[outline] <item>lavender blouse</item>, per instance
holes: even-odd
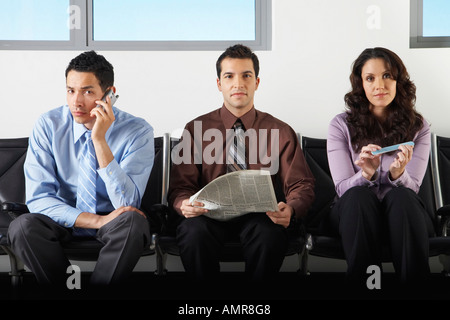
[[[389,154],[391,153],[382,154],[379,168],[371,181],[364,178],[361,172],[361,168],[353,163],[359,158],[359,153],[355,153],[351,144],[349,130],[346,121],[347,116],[346,113],[340,113],[331,120],[329,127],[327,143],[328,160],[331,173],[335,186],[337,194],[340,197],[349,189],[356,186],[366,186],[372,190],[378,197],[381,200],[388,191],[395,187],[402,186],[409,188],[416,192],[418,192],[428,164],[430,154],[431,136],[429,124],[424,119],[424,124],[421,130],[415,135],[413,140],[415,144],[412,157],[401,177],[392,182],[389,177],[389,168],[397,153]]]

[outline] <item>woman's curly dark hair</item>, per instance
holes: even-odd
[[[414,136],[423,126],[423,117],[415,110],[416,92],[416,87],[409,77],[409,75],[401,59],[393,52],[385,48],[378,47],[374,48],[365,49],[354,62],[350,79],[352,90],[346,94],[344,99],[347,106],[347,121],[350,131],[352,145],[355,151],[359,152],[362,147],[370,143],[374,143],[382,146],[386,146],[412,140]],[[361,74],[363,66],[369,59],[383,59],[394,80],[396,80],[396,95],[393,101],[386,109],[386,117],[385,121],[381,122],[374,116],[370,110],[370,103],[366,96],[363,86],[363,82]]]

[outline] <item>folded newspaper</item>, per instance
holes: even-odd
[[[205,215],[211,218],[219,220],[227,220],[252,212],[257,212],[278,211],[277,202],[271,178],[269,171],[259,170],[240,170],[223,175],[212,181],[190,198],[190,203],[197,201],[204,203],[203,208],[210,210]]]

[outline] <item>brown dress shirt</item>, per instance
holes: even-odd
[[[287,203],[294,209],[294,213],[297,218],[305,216],[314,199],[314,178],[306,162],[295,132],[289,125],[270,115],[253,108],[240,118],[247,133],[255,133],[258,139],[247,138],[246,152],[248,161],[247,169],[255,169],[270,168],[273,182],[279,181]],[[178,150],[171,155],[174,162],[171,171],[168,198],[169,204],[181,214],[180,208],[182,201],[190,197],[211,181],[226,173],[226,151],[233,139],[228,139],[230,132],[234,135],[232,128],[237,118],[223,105],[218,109],[194,119],[186,125]],[[215,141],[217,136],[222,137],[221,141]],[[272,137],[276,138],[272,145]],[[185,150],[189,152],[189,155],[185,154]],[[270,164],[268,160],[272,160]]]

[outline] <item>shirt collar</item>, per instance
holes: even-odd
[[[88,129],[82,124],[78,123],[74,120],[72,120],[73,122],[73,130],[74,144],[76,144],[79,139],[83,136]],[[114,121],[108,129],[105,135],[106,140],[108,140],[115,122]]]
[[[234,115],[223,105],[220,111],[221,117],[224,125],[226,129],[231,129],[238,118]],[[256,110],[253,106],[249,111],[242,116],[240,118],[243,124],[245,129],[252,128],[256,119]]]
[[[72,120],[73,122],[73,130],[74,144],[76,144],[79,139],[83,136],[88,129],[82,124],[78,123],[74,120]]]

